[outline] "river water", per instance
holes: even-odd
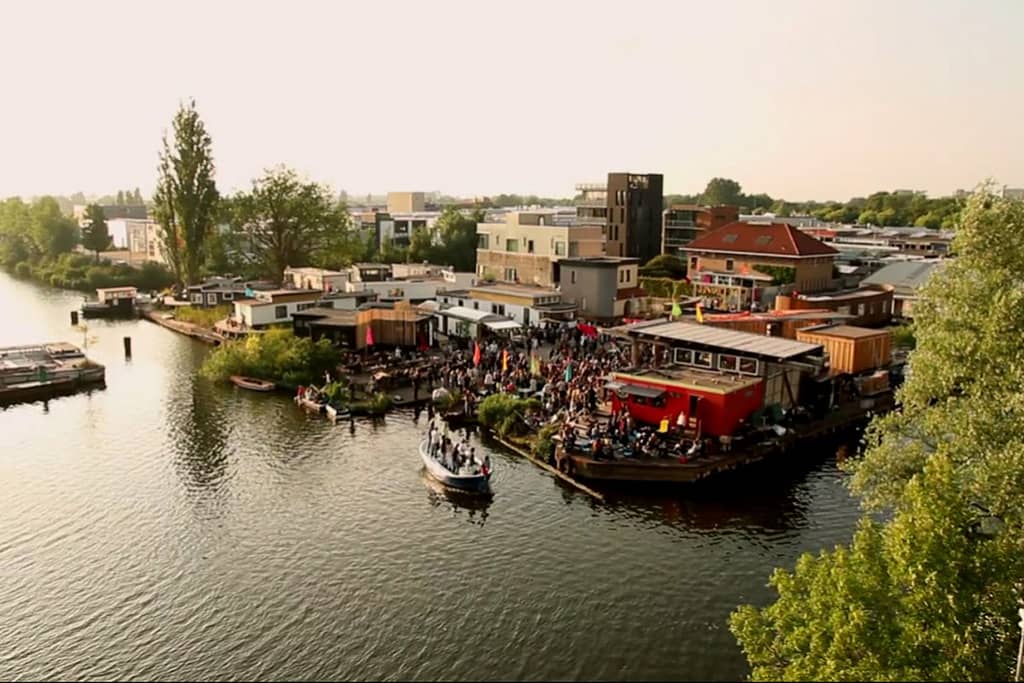
[[[768,576],[774,566],[792,567],[799,554],[849,540],[858,514],[829,449],[707,486],[651,496],[618,491],[602,505],[521,460],[493,449],[495,495],[488,505],[450,497],[424,477],[415,451],[421,423],[409,412],[338,427],[300,412],[287,398],[241,392],[196,377],[207,348],[146,321],[90,322],[88,355],[107,365],[107,389],[0,411],[0,679],[533,679],[737,679],[749,670],[725,622],[737,603],[769,601]],[[70,327],[69,314],[82,296],[0,276],[0,344],[62,340],[83,344],[84,334]],[[123,336],[132,336],[134,358],[124,360]]]

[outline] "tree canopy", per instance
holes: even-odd
[[[427,261],[434,264],[453,266],[456,271],[468,272],[476,270],[476,259],[477,239],[476,224],[484,221],[483,211],[478,210],[469,215],[465,215],[453,207],[446,207],[437,221],[433,233],[427,230],[418,230],[411,237],[408,255],[410,261]]]
[[[250,233],[261,266],[265,274],[278,282],[282,282],[284,270],[289,266],[320,265],[336,267],[347,259],[346,252],[352,241],[349,231],[349,216],[343,205],[336,203],[333,192],[325,186],[303,180],[295,171],[284,167],[268,170],[261,178],[254,180],[251,191],[232,197],[234,228]]]
[[[99,259],[99,253],[105,250],[110,246],[111,240],[104,212],[101,206],[94,204],[89,204],[86,209],[85,219],[86,224],[82,229],[82,244],[84,248],[95,253],[97,262]]]
[[[751,663],[755,680],[995,680],[1009,678],[1019,638],[1015,612],[1024,587],[1024,395],[1020,390],[1024,377],[1021,341],[1024,330],[1024,203],[1001,199],[985,188],[969,199],[958,224],[953,246],[959,258],[943,263],[922,289],[915,308],[914,333],[917,345],[910,357],[908,378],[898,394],[900,409],[874,421],[866,435],[864,456],[853,463],[853,487],[870,511],[888,511],[889,521],[863,520],[850,547],[800,559],[794,572],[778,570],[771,580],[780,597],[766,608],[741,607],[731,624]]]
[[[212,141],[196,109],[194,100],[181,105],[173,120],[173,144],[165,134],[159,165],[159,175],[154,199],[156,220],[163,226],[164,254],[180,284],[194,284],[201,277],[201,268],[206,254],[205,243],[211,231],[219,197],[214,178],[215,170],[212,154]]]

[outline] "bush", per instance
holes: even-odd
[[[548,424],[541,428],[538,432],[532,446],[532,454],[537,458],[548,463],[554,451],[555,443],[553,438],[558,432],[558,424]]]
[[[16,264],[15,269],[15,274],[19,277],[27,278],[32,276],[33,272],[30,264],[26,262],[21,262]]]
[[[496,431],[501,436],[508,436],[518,432],[519,428],[525,426],[521,419],[526,413],[540,408],[540,402],[535,398],[526,399],[520,398],[512,394],[492,394],[481,401],[478,410],[478,419],[481,424]]]
[[[911,324],[905,324],[892,329],[892,339],[894,347],[909,349],[913,350],[916,346],[916,339],[914,330]]]
[[[639,277],[639,284],[645,291],[648,295],[659,298],[676,299],[683,296],[688,296],[692,294],[692,285],[685,280],[676,280],[665,277]]]
[[[340,360],[340,353],[326,339],[313,343],[309,338],[296,338],[290,330],[271,330],[263,334],[251,335],[242,341],[226,342],[217,348],[207,357],[201,371],[204,376],[216,380],[226,380],[232,375],[238,374],[295,385],[307,385],[322,381],[326,371],[334,372]]]
[[[228,317],[231,311],[231,307],[227,306],[220,306],[209,308],[197,308],[190,306],[177,308],[174,313],[175,319],[184,322],[193,324],[201,327],[212,328],[216,322],[223,320]]]

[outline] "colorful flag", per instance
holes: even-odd
[[[506,348],[502,352],[502,372],[507,372],[508,368],[508,352]]]
[[[704,320],[703,311],[703,306],[699,302],[696,306],[696,319],[699,324],[703,324]]]
[[[365,339],[366,346],[373,346],[375,343],[372,328],[370,325],[367,325]]]
[[[479,345],[475,339],[474,343],[473,362],[474,366],[479,366],[481,359],[481,351]]]
[[[671,314],[674,317],[678,317],[682,315],[682,310],[678,302],[674,301],[672,305]]]

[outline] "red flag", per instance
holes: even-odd
[[[474,345],[473,362],[474,366],[479,366],[481,359],[481,351],[479,346],[476,340],[474,340]]]
[[[420,332],[419,337],[419,349],[424,352],[428,350],[429,347],[427,341],[426,336]]]
[[[373,346],[375,342],[374,341],[374,337],[371,325],[367,325],[366,331],[365,342],[367,346]]]

